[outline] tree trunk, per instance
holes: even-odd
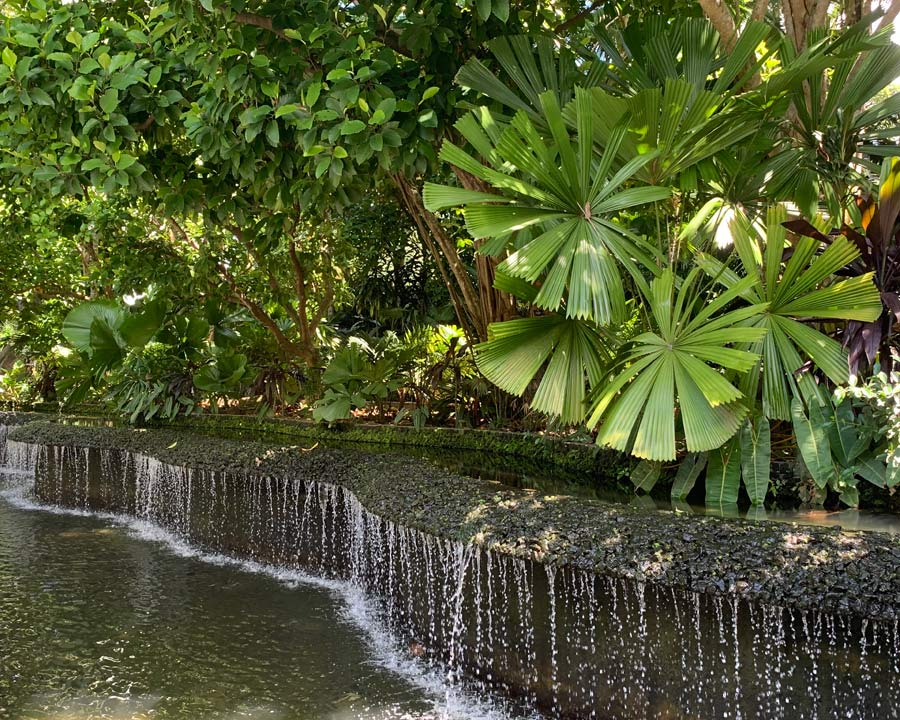
[[[508,319],[515,315],[515,299],[507,293],[495,290],[493,286],[497,262],[495,258],[476,253],[475,262],[477,284],[473,282],[457,251],[455,242],[443,227],[437,217],[425,208],[418,188],[402,172],[393,176],[404,207],[414,222],[423,242],[432,256],[450,295],[459,322],[470,341],[486,341],[490,323]],[[466,174],[461,180],[464,186],[474,188],[479,180]]]
[[[481,312],[473,284],[459,257],[455,244],[440,224],[439,220],[425,208],[419,191],[404,174],[399,173],[392,176],[400,194],[400,198],[404,208],[415,223],[419,235],[432,257],[446,286],[458,320],[466,335],[472,342],[486,338],[486,330],[481,323]]]
[[[499,258],[486,255],[476,252],[476,268],[478,288],[486,324],[511,319],[516,316],[516,299],[511,294],[498,290],[494,286],[497,265],[501,262]],[[467,189],[484,193],[492,193],[491,187],[476,177],[454,166],[454,171],[463,186]],[[480,248],[484,241],[479,239],[475,244],[476,251]]]

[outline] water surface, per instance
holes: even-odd
[[[438,678],[432,677],[366,625],[364,600],[301,576],[272,577],[173,553],[171,547],[134,536],[142,527],[88,516],[47,512],[15,506],[8,491],[0,497],[0,720],[99,720],[188,719],[364,720],[502,717],[499,713],[442,689]],[[142,529],[152,537],[153,527]]]

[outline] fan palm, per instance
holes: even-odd
[[[620,265],[638,285],[644,282],[643,271],[658,272],[653,249],[614,220],[618,213],[670,197],[670,189],[652,186],[627,187],[630,180],[657,155],[652,152],[637,156],[617,168],[619,148],[626,130],[619,126],[599,159],[594,152],[594,110],[589,92],[578,89],[572,105],[577,129],[573,141],[553,92],[539,96],[549,135],[542,134],[525,112],[519,112],[493,145],[480,153],[506,161],[501,170],[486,166],[452,143],[444,143],[441,158],[480,179],[501,194],[480,193],[453,187],[425,184],[425,205],[432,211],[463,205],[467,228],[475,238],[492,238],[482,250],[489,253],[504,250],[511,234],[529,227],[536,237],[511,253],[498,267],[503,274],[541,285],[533,303],[540,308],[604,325],[625,320],[625,296]],[[487,134],[472,138],[473,143],[492,142]]]
[[[822,197],[831,214],[837,216],[851,186],[867,183],[867,173],[878,173],[878,167],[872,156],[900,155],[900,126],[895,122],[900,110],[900,95],[893,94],[879,100],[878,95],[900,75],[900,48],[891,42],[889,34],[882,32],[868,40],[883,45],[859,57],[855,52],[833,59],[829,66],[817,66],[813,74],[788,88],[791,110],[785,114],[786,127],[781,136],[780,148],[766,168],[770,176],[766,189],[771,198],[793,200],[808,217],[815,215],[819,201]],[[847,44],[852,41],[852,32],[848,32]]]
[[[558,315],[547,315],[533,318],[524,318],[492,324],[490,328],[490,339],[476,347],[476,361],[481,372],[494,384],[512,394],[521,395],[546,364],[531,404],[534,409],[559,418],[566,424],[575,424],[583,421],[586,413],[585,401],[587,388],[596,385],[610,356],[598,330],[585,322],[568,319]]]
[[[609,373],[610,381],[598,388],[588,423],[591,427],[601,424],[596,442],[650,460],[673,460],[677,457],[676,424],[680,420],[688,452],[716,449],[736,433],[747,411],[741,391],[724,377],[723,370],[747,372],[759,358],[753,352],[728,346],[760,342],[767,330],[746,324],[766,309],[766,302],[728,311],[728,305],[752,286],[753,278],[747,278],[711,299],[696,290],[699,269],[694,269],[676,290],[675,274],[668,269],[651,282],[646,299],[652,329],[639,335],[623,347]]]
[[[808,324],[808,320],[853,320],[868,322],[881,313],[881,299],[869,273],[845,280],[831,281],[832,276],[859,256],[859,250],[846,238],[839,238],[820,253],[822,242],[805,236],[787,248],[786,213],[782,206],[768,210],[764,234],[742,214],[737,214],[731,224],[732,234],[742,272],[738,272],[714,257],[700,253],[696,263],[727,290],[744,285],[740,296],[753,306],[767,302],[767,309],[747,321],[748,325],[765,330],[763,336],[744,347],[759,358],[740,380],[741,391],[753,402],[762,381],[762,411],[768,418],[791,420],[791,398],[799,393],[809,402],[816,396],[816,388],[808,372],[797,378],[808,359],[837,385],[848,381],[847,357],[839,343]]]

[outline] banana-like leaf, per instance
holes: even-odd
[[[817,394],[807,373],[797,380],[796,375],[808,358],[836,384],[846,383],[849,376],[846,354],[837,342],[808,324],[809,320],[867,320],[881,313],[881,297],[869,274],[844,280],[833,280],[833,275],[858,257],[859,251],[848,238],[838,237],[822,251],[822,242],[812,237],[798,238],[788,262],[782,262],[787,242],[787,234],[783,224],[787,214],[781,206],[769,210],[764,234],[741,213],[736,213],[731,228],[737,257],[743,270],[742,275],[709,254],[699,253],[696,264],[725,288],[733,288],[746,276],[754,281],[740,296],[750,304],[768,303],[768,310],[747,322],[766,331],[760,340],[743,347],[759,356],[760,362],[741,380],[740,389],[753,402],[762,382],[762,409],[768,418],[791,419],[790,398],[800,393],[808,403]]]
[[[889,469],[886,464],[884,455],[877,457],[869,456],[859,459],[855,466],[855,473],[876,487],[883,488],[888,487],[887,482],[889,473]]]
[[[689,453],[682,461],[676,474],[671,491],[671,498],[675,501],[681,501],[685,500],[693,488],[702,471],[705,469],[707,461],[707,453]]]
[[[771,440],[769,420],[762,416],[755,418],[748,418],[740,432],[742,473],[744,485],[753,505],[763,505],[769,488],[771,459]]]
[[[533,318],[523,318],[490,325],[490,340],[475,346],[476,363],[485,377],[502,389],[516,395],[521,395],[544,367],[544,371],[532,402],[532,408],[549,415],[561,417],[563,422],[574,424],[582,421],[586,413],[586,386],[596,384],[608,357],[600,336],[589,324],[555,315]]]
[[[654,248],[615,222],[616,214],[669,198],[670,189],[652,186],[628,187],[640,170],[657,157],[653,151],[635,156],[623,164],[618,156],[625,130],[614,133],[613,142],[598,159],[594,151],[595,108],[590,93],[577,88],[570,109],[576,126],[573,140],[554,92],[543,92],[538,97],[545,130],[538,128],[526,112],[518,112],[510,125],[495,139],[470,127],[467,140],[482,147],[481,157],[502,158],[502,167],[489,167],[451,143],[444,143],[440,157],[494,187],[498,195],[474,194],[470,191],[427,184],[425,190],[426,206],[433,211],[463,205],[467,227],[475,238],[499,239],[501,244],[489,243],[491,250],[503,250],[507,237],[529,228],[533,238],[511,252],[498,268],[501,273],[541,286],[533,304],[568,317],[594,321],[601,325],[624,322],[626,315],[622,268],[639,284],[645,283],[644,273],[658,273]]]
[[[825,424],[824,418],[817,404],[811,403],[808,416],[800,397],[794,397],[791,403],[791,409],[794,432],[802,460],[818,488],[823,488],[835,482],[837,478]]]
[[[658,462],[643,460],[634,469],[631,474],[631,480],[636,490],[640,490],[646,493],[651,492],[661,476],[662,465]]]
[[[741,467],[741,449],[738,438],[734,438],[725,445],[709,453],[705,483],[706,495],[706,503],[708,507],[716,507],[729,508],[736,507],[740,489]]]
[[[849,485],[844,487],[839,496],[840,501],[851,508],[857,508],[859,504],[859,495],[858,488],[854,485]]]
[[[850,466],[858,462],[865,451],[869,448],[872,438],[870,434],[864,432],[860,432],[852,406],[851,402],[846,399],[839,403],[831,402],[825,407],[826,424],[830,447],[834,457],[840,465],[845,467]],[[884,473],[882,468],[882,483]]]
[[[725,378],[720,368],[741,372],[749,370],[757,360],[756,354],[729,346],[738,343],[748,344],[760,340],[765,331],[745,324],[767,308],[765,303],[726,312],[725,308],[753,283],[749,278],[709,300],[695,289],[699,271],[695,270],[681,282],[677,294],[675,277],[670,269],[651,282],[646,301],[652,312],[653,330],[635,337],[617,360],[611,381],[598,388],[589,422],[592,427],[601,422],[597,442],[645,459],[662,461],[676,459],[676,420],[680,421],[689,452],[712,450],[720,446],[737,432],[747,411],[740,391]]]

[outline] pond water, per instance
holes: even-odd
[[[281,720],[493,719],[509,717],[500,709],[449,686],[402,651],[379,629],[365,600],[346,585],[293,573],[261,573],[223,558],[206,557],[172,541],[160,529],[134,521],[41,509],[21,493],[21,479],[6,473],[0,481],[0,555],[0,720],[194,720],[247,718]]]

